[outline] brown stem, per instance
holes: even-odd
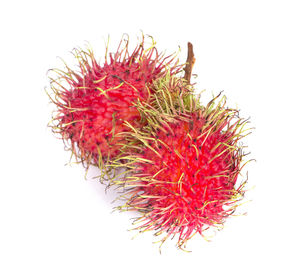
[[[193,47],[192,43],[188,42],[188,54],[185,68],[184,69],[185,72],[184,79],[190,84],[191,77],[192,73],[192,71],[195,61],[196,60],[194,56]]]

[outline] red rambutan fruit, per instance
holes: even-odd
[[[126,143],[120,133],[129,130],[123,123],[127,122],[137,128],[143,126],[140,115],[134,104],[138,101],[147,102],[151,93],[149,86],[153,80],[163,75],[167,67],[172,72],[176,72],[180,67],[176,64],[174,54],[166,57],[158,52],[153,41],[151,46],[145,50],[144,37],[133,52],[129,53],[127,40],[122,40],[115,54],[105,55],[104,65],[100,65],[96,60],[91,50],[86,51],[75,49],[73,53],[79,63],[79,71],[75,71],[65,65],[66,70],[51,70],[56,73],[56,78],[51,78],[51,88],[54,94],[50,98],[57,108],[52,123],[53,131],[59,134],[76,158],[86,165],[95,164],[102,168],[104,164],[117,157],[120,149]]]
[[[125,205],[118,207],[122,210],[134,210],[143,214],[134,222],[140,232],[152,230],[157,236],[162,235],[161,244],[169,237],[178,236],[177,246],[184,249],[186,242],[196,233],[203,235],[204,231],[211,227],[221,227],[227,217],[232,214],[244,194],[243,189],[245,182],[237,185],[238,176],[243,166],[242,159],[244,155],[242,146],[239,142],[241,138],[245,136],[244,127],[247,121],[240,118],[237,110],[225,108],[225,96],[216,104],[217,97],[205,106],[201,106],[196,100],[192,100],[189,95],[179,95],[177,101],[166,101],[166,95],[172,95],[172,92],[168,92],[170,83],[174,85],[172,90],[182,84],[182,80],[172,77],[168,82],[164,81],[156,93],[156,98],[158,102],[152,111],[148,108],[145,112],[150,120],[148,125],[141,130],[132,129],[128,135],[128,141],[132,140],[135,146],[140,141],[140,149],[131,149],[129,143],[127,151],[124,156],[131,157],[128,166],[130,170],[121,181],[116,182],[125,191],[122,196],[126,201]],[[158,88],[159,81],[154,84]],[[146,107],[141,107],[141,112]]]

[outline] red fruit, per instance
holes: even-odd
[[[148,86],[155,79],[163,74],[167,63],[169,68],[173,60],[170,56],[165,58],[157,52],[153,44],[149,49],[144,50],[144,40],[130,55],[126,44],[123,49],[117,51],[114,55],[110,54],[110,60],[106,58],[103,65],[97,63],[92,51],[75,50],[74,55],[78,59],[80,71],[76,72],[67,67],[67,71],[54,70],[58,75],[58,79],[52,79],[51,86],[55,95],[53,101],[57,106],[57,112],[54,118],[54,131],[60,134],[63,140],[69,144],[74,155],[87,165],[92,163],[101,166],[105,162],[117,157],[120,149],[126,143],[119,133],[129,130],[123,125],[126,121],[134,127],[141,127],[143,123],[139,113],[134,105],[138,100],[147,101],[151,93]],[[177,66],[171,65],[173,71]]]
[[[140,231],[155,230],[157,235],[163,235],[162,243],[170,236],[178,235],[177,246],[182,247],[196,232],[201,234],[209,227],[222,225],[225,219],[234,212],[237,203],[243,196],[243,184],[236,187],[237,178],[241,169],[242,149],[238,142],[242,136],[241,132],[245,122],[238,118],[238,113],[234,110],[225,109],[220,105],[214,107],[211,102],[206,108],[201,108],[193,112],[178,113],[170,123],[162,122],[160,128],[150,127],[147,132],[133,133],[133,137],[143,142],[144,146],[138,154],[134,155],[137,162],[132,170],[133,174],[125,178],[125,186],[128,191],[125,195],[127,202],[121,209],[138,211],[143,214],[138,220]]]

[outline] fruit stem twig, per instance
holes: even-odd
[[[192,71],[195,61],[196,60],[194,56],[193,47],[192,43],[188,42],[188,54],[185,68],[184,69],[185,72],[184,79],[190,84],[191,77],[192,73]]]

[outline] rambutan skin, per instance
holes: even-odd
[[[67,71],[54,70],[58,76],[56,79],[51,78],[51,87],[55,96],[50,96],[57,109],[53,122],[53,131],[59,134],[72,151],[74,155],[87,165],[92,164],[102,165],[117,157],[120,149],[126,142],[119,134],[129,130],[123,123],[127,122],[138,128],[143,126],[139,112],[135,107],[135,103],[139,100],[147,102],[151,93],[149,86],[153,80],[164,74],[166,65],[171,66],[174,57],[164,57],[158,53],[154,46],[144,50],[144,41],[129,55],[127,43],[123,49],[119,48],[115,54],[106,59],[103,65],[97,63],[92,51],[75,50],[74,54],[78,61],[80,71],[76,72],[66,66]],[[176,72],[176,64],[172,69]]]
[[[136,162],[132,174],[127,176],[124,181],[126,192],[124,196],[127,200],[125,205],[119,209],[126,210],[137,210],[143,214],[138,220],[139,225],[137,228],[141,231],[156,230],[155,235],[163,235],[162,243],[169,237],[178,236],[177,245],[181,248],[196,233],[203,235],[204,231],[210,227],[220,227],[228,216],[233,213],[239,200],[243,198],[244,193],[243,189],[244,183],[237,187],[236,185],[238,176],[242,167],[241,163],[243,155],[242,148],[238,143],[243,136],[242,131],[245,121],[239,118],[237,111],[226,109],[219,105],[213,109],[213,103],[190,113],[184,113],[183,117],[174,117],[172,121],[163,124],[158,128],[149,127],[147,132],[133,133],[134,138],[142,141],[144,146],[135,156]]]

